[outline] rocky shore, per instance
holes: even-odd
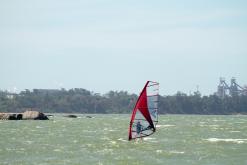
[[[23,113],[0,113],[0,120],[49,120],[49,118],[43,113],[36,111],[26,111]]]

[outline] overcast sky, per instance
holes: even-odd
[[[228,83],[233,76],[237,78],[237,82],[241,85],[247,84],[247,0],[204,0],[171,1],[161,0],[152,1],[140,0],[127,0],[121,1],[109,0],[0,0],[0,90],[18,90],[40,88],[83,88],[104,94],[110,90],[124,90],[133,93],[139,93],[146,81],[151,80],[160,82],[161,95],[169,95],[181,91],[187,93],[195,91],[197,85],[204,96],[216,91],[220,76],[225,77]]]

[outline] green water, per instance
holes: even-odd
[[[36,164],[41,165],[79,165],[83,164],[88,165],[94,164],[99,165],[153,165],[232,165],[247,165],[247,116],[208,116],[176,115],[168,115],[160,116],[157,131],[156,133],[142,141],[127,141],[128,134],[129,115],[91,115],[95,118],[86,118],[82,115],[75,119],[62,117],[61,115],[56,115],[48,121],[0,121],[0,165],[32,165]]]

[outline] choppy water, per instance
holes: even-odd
[[[168,115],[160,116],[157,131],[154,135],[146,138],[142,141],[127,141],[128,134],[129,115],[91,115],[95,118],[86,118],[82,115],[75,119],[62,117],[61,115],[56,115],[48,121],[0,121],[0,165],[62,165],[78,165],[82,164],[89,165],[93,164],[100,165],[157,165],[236,165],[243,165],[247,164],[247,116],[208,116],[176,115]]]

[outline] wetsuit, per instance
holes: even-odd
[[[137,122],[136,130],[137,134],[141,134],[140,133],[142,130],[142,124],[141,126],[140,122]]]

